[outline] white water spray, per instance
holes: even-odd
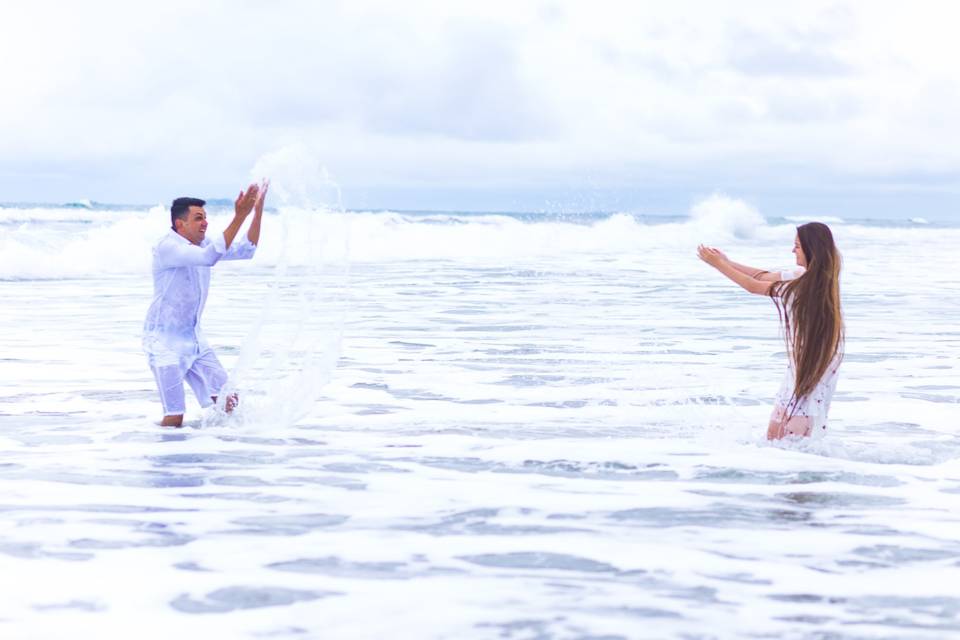
[[[292,146],[263,156],[250,173],[254,180],[267,176],[271,181],[267,204],[276,213],[265,216],[262,243],[277,243],[280,249],[267,290],[250,294],[262,300],[259,316],[249,331],[219,402],[222,411],[225,399],[235,392],[242,398],[235,418],[244,425],[280,427],[291,425],[308,414],[334,372],[340,351],[349,281],[349,224],[342,210],[339,187],[332,181],[317,157],[305,146]]]

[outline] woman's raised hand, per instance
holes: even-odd
[[[701,244],[697,249],[698,257],[705,262],[715,267],[722,262],[727,260],[727,258],[721,250]]]

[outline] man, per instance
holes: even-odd
[[[215,235],[212,240],[206,237],[207,224],[204,200],[193,198],[177,198],[171,205],[171,230],[153,248],[152,268],[154,284],[154,297],[145,321],[143,345],[159,389],[164,415],[161,426],[181,427],[185,411],[184,379],[189,383],[201,405],[207,407],[214,403],[227,379],[227,374],[201,332],[200,319],[208,293],[211,267],[221,260],[251,259],[259,239],[263,208],[269,185],[266,181],[261,185],[250,185],[246,191],[241,191],[235,203],[235,215],[221,235]],[[238,232],[252,210],[253,216],[245,238],[236,239]],[[226,408],[228,412],[234,408],[236,397],[227,399]]]

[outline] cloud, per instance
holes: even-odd
[[[391,51],[407,49],[399,61],[387,55],[360,70],[362,87],[350,104],[353,116],[375,133],[402,136],[417,135],[438,136],[473,141],[521,141],[544,137],[550,130],[549,118],[536,103],[535,84],[523,78],[517,43],[523,37],[509,26],[492,22],[475,23],[456,19],[450,22],[430,41],[417,39],[391,43]]]
[[[821,45],[813,46],[777,40],[761,34],[741,33],[733,41],[729,56],[730,65],[733,69],[749,75],[772,76],[778,77],[803,76],[820,78],[841,75],[849,75],[853,73],[853,68],[834,53],[827,51]]]
[[[553,1],[541,3],[354,2],[170,0],[147,7],[99,0],[74,5],[40,0],[11,7],[0,28],[0,82],[8,89],[0,108],[0,197],[142,199],[181,179],[205,193],[227,193],[263,153],[293,143],[305,143],[322,155],[347,194],[353,189],[525,188],[627,187],[647,182],[708,191],[731,175],[744,185],[795,185],[799,174],[812,183],[881,182],[892,175],[931,175],[943,183],[960,172],[960,150],[942,142],[960,136],[960,99],[952,63],[959,47],[950,28],[960,9],[933,3],[811,1],[800,6],[756,1],[639,3]],[[88,184],[105,193],[72,193]]]
[[[727,44],[727,59],[731,68],[747,75],[779,77],[783,78],[802,77],[821,79],[855,74],[856,70],[853,64],[844,59],[844,48],[857,38],[857,18],[848,6],[836,4],[801,16],[799,21],[789,15],[767,21],[762,28],[735,23],[728,27]]]

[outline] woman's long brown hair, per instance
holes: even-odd
[[[771,288],[770,293],[784,327],[788,351],[794,362],[796,375],[793,394],[787,414],[787,419],[793,415],[800,400],[812,392],[831,364],[834,357],[843,352],[844,328],[841,307],[839,285],[841,259],[829,227],[821,223],[812,222],[797,227],[797,235],[807,263],[805,274],[793,280],[777,282]]]

